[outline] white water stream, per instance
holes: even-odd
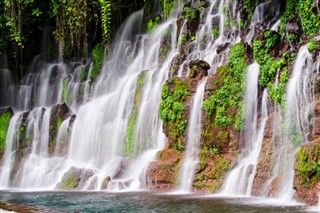
[[[177,189],[178,192],[187,193],[191,192],[192,188],[193,177],[195,172],[195,169],[199,161],[200,142],[202,129],[202,119],[203,103],[204,91],[207,79],[205,78],[200,81],[195,94],[192,100],[191,114],[190,115],[188,128],[187,143],[185,156],[181,167],[180,172],[179,185]]]
[[[259,67],[257,63],[253,63],[248,67],[246,79],[247,85],[244,99],[245,101],[245,113],[246,117],[244,123],[244,129],[241,133],[241,151],[239,155],[236,167],[231,171],[226,180],[221,194],[242,195],[250,196],[253,182],[256,173],[259,156],[263,140],[265,126],[268,115],[267,105],[268,101],[268,95],[265,89],[262,99],[261,108],[258,105],[258,93]],[[259,108],[261,116],[258,118]]]

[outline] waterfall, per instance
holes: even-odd
[[[179,65],[178,77],[186,77],[187,73],[181,73],[191,60],[200,59],[212,64],[209,74],[215,72],[218,66],[225,64],[229,48],[224,48],[225,44],[232,45],[240,40],[240,35],[238,3],[232,5],[230,0],[212,0],[208,6],[201,11],[198,29],[188,47],[178,38],[190,30],[186,20],[181,27],[177,25],[178,13],[182,11],[184,3],[180,3],[167,19],[148,34],[141,34],[143,11],[138,11],[132,14],[120,28],[112,44],[112,52],[105,56],[103,65],[97,78],[92,83],[92,61],[88,59],[66,63],[61,62],[49,63],[40,61],[40,57],[36,57],[19,85],[14,85],[12,107],[16,112],[12,122],[17,119],[16,130],[24,124],[25,133],[29,138],[26,151],[20,164],[16,171],[12,185],[6,183],[1,185],[28,189],[54,189],[67,173],[75,170],[86,175],[80,175],[81,181],[77,189],[84,189],[135,190],[146,187],[146,171],[150,162],[156,160],[158,151],[164,148],[166,138],[162,129],[162,122],[159,116],[159,107],[161,100],[161,88],[171,74],[173,60],[181,54],[181,49],[188,48],[189,52],[182,64]],[[191,117],[196,121],[190,123],[189,127],[193,135],[188,135],[189,141],[199,137],[200,131],[197,127],[201,126],[201,108],[205,83],[202,81],[194,98],[194,112]],[[52,129],[50,117],[56,106],[65,103],[69,106],[69,111],[57,130],[55,135],[50,134]],[[8,143],[5,156],[14,155],[18,149]],[[3,164],[1,169],[13,170],[13,163],[9,160],[3,160],[8,164]],[[238,23],[226,27],[227,18],[235,19]],[[111,179],[107,187],[102,187],[105,179]],[[214,28],[217,32],[216,37],[211,33]],[[22,124],[21,118],[22,114],[26,117]],[[223,46],[222,50],[218,53],[218,48]],[[11,175],[6,172],[6,178]],[[191,2],[196,6],[198,2]],[[57,141],[52,141],[53,136]],[[193,181],[191,176],[188,181]],[[194,162],[198,161],[193,157]]]
[[[1,69],[1,79],[5,79],[1,87],[8,87],[9,91],[0,103],[2,105],[10,105],[15,113],[10,122],[6,138],[6,148],[1,164],[0,185],[1,189],[18,187],[22,189],[49,190],[59,188],[61,183],[71,174],[76,173],[79,184],[71,189],[84,190],[109,190],[114,191],[125,190],[129,191],[145,189],[147,182],[146,174],[149,164],[157,159],[157,155],[165,146],[166,138],[162,128],[163,123],[159,116],[162,87],[170,77],[188,78],[188,65],[195,60],[204,60],[211,66],[207,73],[212,76],[220,66],[226,65],[230,47],[243,39],[250,44],[259,25],[265,25],[267,29],[278,30],[280,24],[278,6],[278,1],[268,1],[261,4],[255,9],[248,34],[241,39],[240,16],[238,1],[222,0],[209,0],[201,11],[197,9],[200,16],[196,26],[190,31],[190,21],[182,17],[184,2],[180,1],[176,9],[148,34],[141,34],[144,10],[134,12],[120,27],[111,46],[112,51],[104,56],[103,64],[97,77],[93,79],[93,61],[89,59],[78,61],[49,63],[41,61],[39,56],[34,60],[26,75],[17,86],[13,84],[7,70]],[[235,165],[229,173],[223,185],[221,194],[251,196],[254,180],[257,173],[260,153],[262,148],[268,116],[273,112],[277,119],[273,120],[273,146],[271,175],[262,187],[264,196],[270,196],[285,200],[291,200],[294,194],[293,186],[295,154],[300,146],[307,142],[312,96],[310,80],[312,68],[311,58],[306,45],[300,48],[286,91],[286,102],[284,110],[277,106],[270,107],[268,89],[259,94],[259,67],[257,63],[252,64],[247,68],[244,102],[245,107],[243,129],[240,133],[239,155]],[[179,173],[177,192],[192,193],[193,180],[199,159],[202,124],[202,108],[207,77],[199,82],[191,104],[190,116],[188,122],[186,148]],[[58,113],[54,109],[62,105],[67,108],[67,112],[54,124],[52,113]],[[24,141],[19,140],[20,129],[25,129],[24,133],[28,140]],[[276,192],[270,193],[276,181],[279,185]],[[201,1],[190,1],[191,8]],[[188,36],[188,43],[182,40],[183,36]],[[226,153],[221,153],[219,157],[224,158]]]
[[[253,63],[248,68],[246,77],[247,85],[244,100],[246,109],[245,112],[246,117],[244,123],[244,129],[241,133],[241,151],[237,161],[237,165],[230,173],[224,184],[222,194],[243,195],[250,196],[254,177],[256,172],[260,152],[263,140],[264,130],[268,114],[267,107],[268,99],[266,89],[263,94],[260,112],[260,116],[258,116],[258,93],[259,67],[257,63]]]
[[[187,144],[185,156],[180,170],[180,176],[179,181],[178,192],[187,192],[185,193],[191,192],[194,173],[196,167],[199,162],[199,157],[200,143],[202,128],[202,111],[204,92],[205,87],[207,79],[205,78],[200,81],[197,87],[196,93],[192,99],[192,103],[191,112],[189,120],[187,140]]]
[[[275,181],[280,182],[277,190],[273,195],[282,200],[291,200],[295,192],[293,188],[295,155],[298,151],[300,145],[307,143],[308,140],[307,135],[309,131],[309,115],[312,110],[312,86],[310,81],[312,76],[312,58],[307,49],[307,45],[300,47],[293,69],[292,76],[287,83],[286,94],[286,100],[284,118],[278,113],[279,118],[274,125],[274,140],[271,142],[278,147],[274,152],[272,157],[274,164],[271,177],[268,181],[265,187],[265,194],[271,190],[272,184]]]
[[[2,162],[0,169],[1,173],[0,174],[0,189],[10,188],[11,184],[10,182],[11,178],[11,174],[13,165],[14,167],[15,159],[15,151],[16,145],[19,135],[17,134],[20,126],[22,113],[18,112],[19,113],[15,113],[15,114],[10,121],[6,137],[6,149],[2,158]]]

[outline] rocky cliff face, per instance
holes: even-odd
[[[298,52],[302,45],[307,45],[315,63],[314,72],[315,76],[313,101],[311,113],[307,116],[309,124],[307,135],[307,142],[302,144],[295,156],[294,181],[295,198],[299,201],[314,205],[318,200],[320,188],[320,91],[319,62],[320,45],[319,24],[314,24],[315,17],[319,18],[319,6],[313,2],[308,0],[304,5],[302,1],[242,1],[236,9],[245,20],[237,26],[228,15],[225,32],[230,38],[235,32],[241,31],[236,44],[226,42],[215,47],[219,64],[209,64],[203,60],[196,60],[188,57],[195,44],[198,27],[201,23],[200,14],[202,9],[210,7],[210,1],[203,2],[195,7],[189,3],[184,6],[178,17],[177,23],[179,30],[183,28],[184,20],[186,29],[179,37],[181,48],[180,52],[174,57],[170,67],[169,78],[163,86],[161,97],[160,116],[163,121],[163,131],[166,137],[166,144],[164,149],[158,153],[156,160],[150,164],[147,170],[147,188],[156,191],[167,191],[177,189],[179,172],[186,154],[188,126],[191,112],[192,98],[196,92],[199,81],[207,77],[207,83],[205,87],[202,120],[199,161],[194,174],[192,185],[193,191],[199,193],[209,193],[216,192],[220,189],[227,175],[236,165],[238,155],[244,143],[241,133],[245,130],[243,123],[245,104],[243,100],[245,85],[245,75],[248,65],[256,61],[260,67],[258,103],[261,103],[263,89],[269,90],[269,112],[263,137],[263,142],[253,183],[252,195],[263,196],[276,196],[282,177],[273,174],[273,168],[277,162],[275,156],[279,150],[282,138],[276,134],[276,128],[280,129],[279,117],[285,114],[284,104],[286,100],[285,93],[288,80],[292,75],[293,66]],[[66,129],[64,140],[58,141],[57,135],[63,121],[67,119],[72,123],[76,118],[71,112],[68,105],[64,103],[52,107],[50,118],[49,155],[66,156],[69,147],[70,129]],[[28,119],[30,112],[23,112],[21,119],[21,126],[17,135],[18,141],[14,148],[17,152],[12,175],[15,176],[19,165],[30,152],[32,139],[27,131]],[[82,189],[83,183],[94,175],[92,170],[71,167],[56,188],[65,189]],[[139,83],[147,70],[140,74],[131,117],[129,122],[133,127],[138,114],[140,97],[143,87],[143,83]],[[161,42],[160,54],[159,58],[162,64],[170,48],[170,36],[166,36]],[[11,109],[0,110],[1,126],[8,128],[9,120],[1,117],[6,113],[13,114]],[[215,19],[212,22],[212,35],[216,40],[219,35],[219,20]],[[109,183],[116,175],[105,177],[101,189],[107,189]],[[255,14],[254,9],[258,2],[263,3],[259,5],[261,14]],[[133,147],[127,149],[131,154],[125,155],[128,159],[133,156]],[[134,140],[133,133],[127,133],[127,140]],[[181,75],[186,77],[178,77],[178,69],[182,66]],[[8,130],[1,129],[1,139],[3,144],[3,132]],[[41,108],[39,113],[43,116],[45,109]],[[123,173],[121,165],[117,174]],[[216,13],[218,9],[216,5],[213,9]],[[309,18],[305,11],[311,12]],[[206,49],[203,44],[199,49]],[[1,146],[0,155],[4,152]],[[252,26],[248,17],[252,18]],[[260,113],[257,120],[262,119]],[[280,162],[284,165],[288,162]],[[92,183],[97,184],[95,179]],[[225,5],[227,11],[229,6]]]

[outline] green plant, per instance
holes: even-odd
[[[304,30],[307,36],[310,36],[316,34],[320,32],[320,23],[319,18],[312,10],[313,4],[313,0],[299,0],[297,8],[299,15],[301,19],[301,23]]]
[[[101,69],[103,64],[104,54],[104,50],[103,45],[99,44],[95,44],[97,45],[93,48],[92,54],[94,62],[94,63],[91,74],[92,79],[95,80],[100,72]]]
[[[182,145],[181,144],[177,144],[176,148],[177,150],[182,152],[183,151],[185,150],[185,147]]]
[[[316,172],[319,178],[320,178],[320,161],[318,161],[317,164],[315,164],[313,168]]]
[[[185,34],[181,34],[183,35],[180,35],[178,39],[180,44],[183,45],[186,43],[187,39],[187,35]]]
[[[148,32],[150,33],[159,25],[160,21],[160,16],[157,16],[153,19],[155,20],[150,20],[147,25]]]
[[[160,116],[164,123],[164,125],[168,127],[170,131],[169,133],[178,143],[179,146],[180,142],[180,138],[184,133],[187,126],[187,120],[184,115],[185,111],[184,103],[186,99],[190,94],[187,83],[176,78],[171,81],[166,83],[162,88],[162,92],[161,97],[162,100],[160,106]],[[170,88],[169,85],[173,85]]]
[[[0,115],[0,151],[3,151],[5,148],[7,132],[8,130],[10,121],[12,117],[12,113],[10,112],[6,112]]]
[[[317,50],[320,51],[320,41],[316,41],[315,39],[312,39],[309,44],[308,47],[307,46],[309,52],[311,53]]]
[[[186,19],[196,19],[197,17],[196,11],[193,9],[189,7],[184,7],[183,9],[184,13],[183,18]]]
[[[235,128],[241,129],[242,120],[242,101],[244,93],[245,87],[245,72],[248,65],[245,56],[246,52],[244,43],[241,42],[231,47],[228,63],[225,67],[219,67],[218,72],[219,72],[218,77],[216,83],[218,87],[209,98],[204,101],[204,108],[208,115],[213,119],[214,123],[217,127],[228,126],[235,123]]]
[[[297,39],[297,35],[295,34],[289,34],[288,38],[290,42],[291,41],[292,42],[296,40]]]
[[[296,156],[296,164],[295,168],[297,173],[300,178],[299,177],[300,184],[301,184],[305,187],[312,188],[314,187],[318,180],[320,180],[320,161],[319,161],[318,157],[320,153],[320,146],[316,144],[311,146],[305,147],[301,146],[299,151]]]
[[[111,27],[111,19],[112,15],[111,6],[111,1],[109,0],[99,0],[101,7],[101,23],[103,40],[105,44],[109,44],[110,43]]]
[[[176,6],[177,2],[176,0],[161,0],[161,2],[162,4],[165,17],[168,18],[171,13],[173,8]]]
[[[212,31],[212,35],[214,39],[217,39],[219,36],[219,29],[218,28],[214,28]]]

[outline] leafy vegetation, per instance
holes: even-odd
[[[149,33],[151,32],[159,25],[160,21],[160,16],[156,16],[154,19],[149,21],[147,25],[147,29]]]
[[[242,102],[245,89],[245,71],[248,65],[247,61],[245,57],[246,52],[244,43],[241,42],[231,47],[228,63],[226,66],[219,68],[218,79],[216,83],[219,87],[209,98],[204,101],[204,106],[205,110],[208,114],[214,121],[215,125],[218,127],[228,126],[235,123],[235,128],[239,130],[241,129],[242,119],[242,110],[237,111],[242,108]]]
[[[268,53],[279,43],[280,39],[280,35],[273,31],[268,30],[263,33],[263,39],[259,40],[255,39],[253,45],[254,57],[260,67],[260,77],[259,82],[262,87],[268,87],[270,93],[270,97],[273,102],[278,102],[283,108],[285,103],[285,92],[286,84],[289,78],[289,74],[290,62],[294,60],[296,54],[294,53],[289,54],[285,53],[277,60]],[[275,83],[277,71],[280,73],[280,77],[278,85]]]
[[[100,72],[101,69],[103,64],[104,54],[104,50],[103,45],[99,44],[97,44],[93,49],[92,54],[94,62],[94,63],[91,74],[92,79],[94,79],[95,80]]]
[[[9,126],[10,120],[12,116],[12,113],[10,112],[6,112],[0,115],[0,151],[3,151],[5,148],[6,141],[6,137]]]
[[[320,23],[319,18],[312,10],[313,4],[313,0],[299,0],[299,2],[297,8],[299,15],[301,19],[301,23],[304,30],[307,36],[311,36],[312,35],[320,32]]]
[[[110,43],[111,27],[111,18],[112,14],[111,9],[111,1],[109,0],[99,0],[99,1],[101,5],[101,20],[102,30],[103,40],[105,44],[109,44]]]
[[[312,39],[309,44],[307,48],[308,48],[308,51],[312,53],[313,52],[317,50],[320,51],[320,41],[316,41],[315,39]]]
[[[162,3],[165,18],[168,18],[171,13],[173,8],[177,5],[177,1],[175,0],[161,0],[161,5]]]
[[[163,87],[161,97],[162,101],[160,105],[160,116],[163,121],[165,126],[169,127],[170,133],[169,133],[176,141],[176,148],[181,151],[184,150],[180,142],[181,141],[181,137],[184,133],[187,126],[187,121],[184,116],[185,111],[184,102],[190,94],[187,83],[176,78],[172,82],[168,82],[173,84],[173,88],[171,91],[167,82]]]

